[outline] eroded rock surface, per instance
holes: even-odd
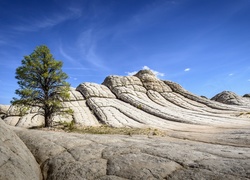
[[[199,126],[228,127],[242,125],[249,126],[249,119],[245,116],[238,116],[242,113],[248,113],[250,108],[250,102],[249,98],[239,98],[235,94],[233,102],[235,103],[226,104],[200,97],[189,92],[176,83],[169,81],[159,80],[150,70],[142,70],[133,76],[108,76],[102,84],[90,83],[82,83],[76,89],[72,88],[70,92],[71,96],[69,101],[63,102],[65,107],[71,108],[75,113],[71,116],[56,116],[53,121],[65,121],[69,122],[73,121],[77,124],[85,126],[99,126],[103,124],[115,127],[151,127],[163,129],[179,129],[185,126],[192,128]],[[7,124],[24,127],[39,126],[43,124],[44,120],[42,116],[34,116],[39,109],[33,108],[26,114],[20,115],[20,109],[15,107],[10,107],[4,119]]]
[[[39,166],[30,151],[14,132],[2,121],[0,121],[0,179],[3,180],[37,180],[41,179],[41,174]]]
[[[210,99],[212,100],[226,104],[235,105],[248,106],[248,108],[250,104],[250,100],[247,97],[247,95],[245,95],[242,97],[238,95],[233,92],[229,91],[224,91],[216,95],[212,98]]]
[[[250,179],[250,143],[249,129],[224,129],[222,132],[215,129],[198,130],[192,129],[186,129],[185,134],[174,131],[168,131],[169,135],[165,137],[147,136],[98,135],[82,134],[71,134],[59,132],[51,132],[35,130],[16,129],[16,132],[30,150],[35,157],[41,168],[44,179],[117,179],[193,179],[197,180],[204,179]]]

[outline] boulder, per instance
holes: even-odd
[[[244,95],[243,96],[243,97],[250,98],[250,94],[246,94]]]
[[[212,100],[226,104],[233,105],[242,105],[243,103],[243,102],[240,96],[239,96],[233,92],[229,91],[224,91],[220,93],[211,98],[211,100]]]
[[[8,105],[4,105],[0,104],[0,114],[6,114],[10,106]]]
[[[7,126],[1,119],[0,121],[0,179],[3,180],[37,180],[42,179],[40,168],[31,152],[29,150],[26,146],[20,139],[12,130],[9,126]]]
[[[8,105],[1,105],[0,103],[0,119],[4,119],[6,114],[7,114],[7,112],[10,106]]]

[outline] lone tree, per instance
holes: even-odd
[[[16,90],[16,94],[20,96],[21,99],[13,98],[12,105],[20,105],[30,107],[39,107],[40,111],[37,112],[44,116],[45,123],[45,127],[49,127],[52,126],[52,119],[55,114],[60,113],[69,112],[69,110],[64,109],[62,105],[62,101],[69,99],[69,84],[65,80],[69,77],[61,70],[63,63],[54,59],[48,47],[44,45],[41,45],[36,48],[33,53],[28,56],[24,56],[24,58],[22,61],[22,65],[16,69],[16,78],[18,82],[20,88]]]

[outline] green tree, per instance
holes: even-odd
[[[62,107],[62,101],[69,99],[69,90],[70,86],[65,80],[69,77],[61,70],[63,63],[54,59],[48,47],[44,45],[41,45],[36,48],[33,53],[28,56],[24,56],[24,58],[22,61],[22,65],[16,69],[16,79],[18,80],[19,88],[15,93],[21,97],[18,99],[13,97],[12,105],[23,105],[29,107],[39,107],[39,114],[44,116],[45,123],[44,124],[46,128],[52,126],[53,116],[57,114],[70,112],[70,110]]]

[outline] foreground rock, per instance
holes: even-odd
[[[2,121],[0,121],[0,179],[3,180],[37,180],[41,179],[41,174],[39,166],[30,151],[14,132]]]
[[[79,134],[71,134],[60,132],[51,132],[34,130],[16,129],[16,132],[33,154],[40,166],[44,179],[69,179],[97,179],[101,180],[138,179],[193,179],[197,180],[204,179],[223,179],[227,180],[250,179],[250,143],[249,128],[233,129],[225,129],[221,131],[217,129],[208,128],[202,130],[188,129],[182,132],[168,131],[169,136],[164,137],[146,136],[99,135]]]

